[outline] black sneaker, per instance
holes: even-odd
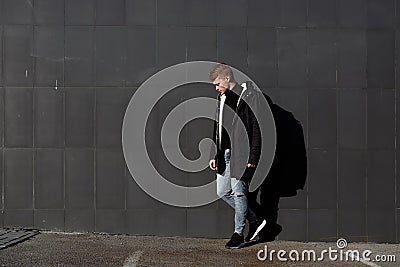
[[[232,236],[230,240],[226,243],[225,248],[232,249],[236,248],[237,249],[242,248],[244,245],[244,237],[235,232]]]
[[[249,230],[247,235],[245,239],[246,242],[248,242],[255,239],[255,238],[258,234],[264,227],[266,224],[266,220],[262,219],[259,219],[258,221],[254,223],[250,223],[249,226]]]
[[[258,243],[269,242],[274,241],[275,239],[279,234],[282,230],[282,226],[281,226],[278,224],[272,225],[274,226],[264,228],[264,229],[259,233],[257,241]]]

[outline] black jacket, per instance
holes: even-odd
[[[247,164],[250,163],[257,165],[261,150],[261,136],[259,127],[255,117],[249,106],[255,101],[257,100],[256,92],[249,89],[243,94],[240,101],[238,103],[239,97],[243,89],[238,83],[236,86],[231,90],[226,93],[231,95],[229,102],[228,99],[229,95],[228,94],[225,104],[234,109],[236,114],[233,118],[231,125],[224,125],[230,132],[230,146],[231,150],[230,169],[231,177],[239,179],[251,179],[251,176],[254,171],[254,168],[246,168]],[[211,158],[217,160],[217,174],[223,174],[225,170],[225,163],[223,149],[224,147],[219,142],[218,122],[219,118],[219,110],[220,96],[218,96],[217,106],[217,110],[214,123],[213,139],[217,147],[216,151],[212,149],[211,154]],[[227,140],[223,130],[222,140]],[[225,107],[223,118],[228,115]]]
[[[273,103],[269,96],[253,89],[251,83],[247,82],[248,86],[239,103],[235,110],[236,114],[233,120],[231,128],[231,148],[230,169],[231,177],[242,179],[251,180],[254,174],[255,168],[247,168],[247,163],[252,163],[258,166],[262,147],[262,143],[259,125],[251,108],[260,116],[267,112],[260,108],[259,100],[262,98],[266,100],[272,112],[276,133],[276,145],[272,164],[268,174],[263,174],[265,178],[261,186],[263,190],[273,191],[277,193],[281,196],[292,196],[297,194],[297,190],[304,188],[307,172],[307,160],[302,126],[294,117],[292,113],[285,110]],[[216,159],[218,168],[217,173],[222,174],[225,170],[224,152],[218,149],[218,112],[219,102],[218,102],[216,118],[214,125],[214,141],[217,145],[217,150],[212,151],[212,157]],[[232,91],[240,94],[241,87],[237,85],[236,89]],[[242,122],[244,127],[240,127]]]

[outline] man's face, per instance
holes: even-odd
[[[219,76],[213,81],[213,83],[216,89],[221,95],[223,94],[228,90],[229,86],[229,82],[230,80],[229,76],[225,77]]]

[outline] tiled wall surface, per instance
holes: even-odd
[[[279,221],[285,227],[279,239],[308,241],[333,240],[340,236],[355,241],[400,242],[400,151],[396,147],[400,122],[398,96],[400,72],[396,64],[400,58],[400,0],[91,0],[0,0],[0,211],[0,226],[22,227],[68,231],[88,231],[145,235],[227,238],[233,230],[233,212],[222,200],[200,208],[176,208],[159,203],[144,193],[132,179],[124,161],[121,144],[121,130],[124,113],[131,96],[143,81],[159,70],[176,63],[195,60],[208,60],[225,62],[247,73],[274,101],[292,112],[303,124],[307,146],[309,173],[306,187],[297,197],[281,199]],[[160,148],[152,143],[151,154],[156,165],[176,183],[186,185],[197,185],[213,180],[212,171],[206,170],[197,174],[188,174],[171,169],[160,154]],[[185,154],[199,157],[193,137],[200,139],[212,134],[209,120],[185,127],[182,139]],[[213,88],[189,86],[187,90],[178,90],[165,106],[173,106],[173,100],[199,95],[216,97]],[[157,112],[151,129],[156,129],[166,111],[162,107]],[[150,137],[157,139],[157,131],[151,131]]]

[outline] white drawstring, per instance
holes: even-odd
[[[237,108],[238,106],[240,101],[244,93],[247,89],[247,87],[246,83],[242,83],[241,85],[243,88],[243,89],[240,95],[237,103]]]

